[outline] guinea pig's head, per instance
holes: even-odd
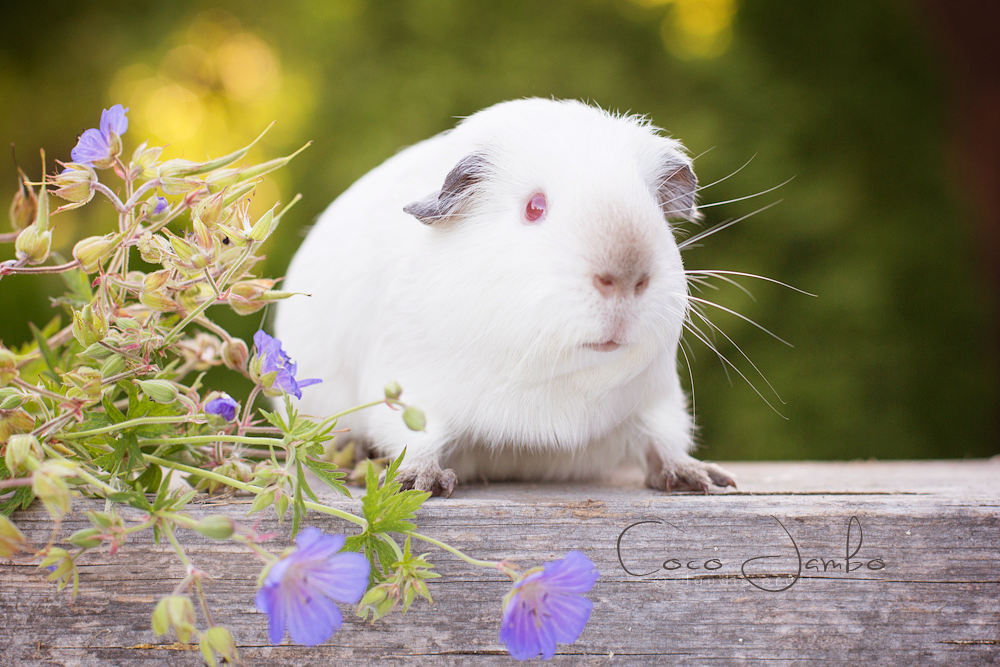
[[[603,369],[610,382],[633,376],[660,354],[674,354],[687,312],[687,285],[671,219],[697,219],[695,174],[683,147],[639,117],[614,115],[582,103],[532,99],[500,104],[467,118],[448,138],[463,156],[453,164],[440,189],[404,209],[431,228],[436,289],[448,293],[449,312],[441,325],[458,345],[477,345],[499,364],[534,369],[533,376]]]

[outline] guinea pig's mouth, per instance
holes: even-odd
[[[621,344],[616,342],[613,340],[609,340],[601,343],[589,343],[584,345],[586,348],[600,352],[609,352],[614,351],[620,348]]]

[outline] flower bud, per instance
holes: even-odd
[[[53,194],[78,206],[85,204],[93,198],[95,185],[98,181],[96,173],[92,167],[84,164],[68,163],[60,174],[48,177],[50,183],[56,187]]]
[[[74,560],[65,549],[58,547],[50,547],[38,567],[45,570],[49,571],[48,581],[58,581],[57,590],[61,591],[72,579],[74,583],[74,597],[77,591],[77,569]]]
[[[203,186],[201,179],[187,177],[188,175],[198,167],[199,163],[179,158],[175,158],[162,163],[158,169],[158,177],[161,182],[163,192],[169,195],[184,195]]]
[[[221,351],[222,358],[225,365],[232,370],[241,372],[246,369],[249,356],[249,350],[247,345],[242,339],[234,338],[224,342]]]
[[[6,442],[11,435],[18,433],[27,433],[34,429],[35,425],[35,418],[24,410],[20,408],[0,408],[0,443]],[[5,404],[16,402],[19,398],[13,395],[4,401]]]
[[[15,242],[16,256],[18,260],[26,260],[30,264],[40,264],[48,258],[50,250],[52,237],[51,231],[39,231],[38,225],[33,225],[21,231]]]
[[[276,493],[272,490],[262,492],[258,493],[252,504],[248,514],[252,514],[262,510],[269,506],[274,502],[275,494]]]
[[[195,208],[193,212],[193,217],[201,222],[209,228],[214,228],[220,224],[226,223],[233,213],[231,208],[227,211],[225,204],[225,197],[224,192],[221,192],[202,199]]]
[[[159,222],[167,218],[170,212],[170,202],[164,197],[154,195],[150,197],[142,203],[140,210],[140,214],[145,216],[146,220],[153,223]]]
[[[140,380],[138,383],[143,393],[155,402],[163,404],[168,404],[173,402],[177,397],[178,392],[176,387],[171,381],[155,379],[153,380]]]
[[[18,231],[26,228],[34,221],[37,211],[38,201],[33,188],[29,185],[25,189],[26,179],[22,172],[18,190],[15,194],[10,206],[9,213],[11,225],[13,230]]]
[[[392,400],[399,399],[402,393],[402,389],[398,382],[393,381],[386,385],[384,391],[385,397]]]
[[[424,413],[419,409],[413,406],[408,406],[403,413],[403,420],[405,424],[410,430],[417,431],[423,431],[426,425],[426,419]]]
[[[227,628],[220,626],[212,626],[203,634],[199,644],[205,662],[210,667],[214,667],[218,664],[215,656],[216,652],[221,655],[226,664],[239,662],[239,656],[232,635]]]
[[[97,528],[92,527],[77,531],[70,536],[68,541],[76,546],[86,549],[98,547],[104,542],[100,536],[102,532]]]
[[[171,595],[161,599],[157,605],[152,616],[152,628],[157,637],[166,634],[172,626],[179,641],[186,644],[195,630],[195,614],[193,604],[187,596]]]
[[[94,273],[99,267],[101,262],[109,257],[117,246],[119,241],[118,234],[108,234],[104,236],[94,236],[81,240],[74,246],[73,253],[74,258],[80,262],[82,270],[86,273]]]
[[[109,325],[102,308],[98,305],[95,309],[91,304],[87,304],[82,311],[73,311],[73,323],[72,328],[74,336],[82,346],[87,347],[102,340],[106,337]]]
[[[235,523],[231,518],[221,515],[212,515],[201,520],[196,523],[193,529],[209,538],[217,540],[223,540],[227,539],[233,534],[235,527]]]
[[[0,387],[4,387],[14,379],[18,377],[17,359],[13,352],[5,348],[0,347]]]
[[[60,466],[61,461],[52,460],[44,462],[32,475],[32,491],[36,497],[42,501],[45,507],[54,520],[58,520],[70,510],[70,495],[68,486],[63,477],[73,474],[73,470]]]
[[[99,370],[88,367],[80,367],[62,375],[64,382],[70,386],[67,395],[70,398],[76,398],[86,400],[95,400],[100,398],[102,386],[102,375]]]
[[[262,242],[268,238],[277,226],[277,223],[274,218],[274,212],[275,208],[273,207],[262,216],[253,226],[248,236],[257,242]]]
[[[10,436],[7,442],[4,458],[4,463],[10,474],[14,476],[23,469],[26,471],[36,468],[44,458],[40,443],[34,435],[26,434],[16,434]]]
[[[147,231],[142,234],[139,239],[137,245],[141,256],[144,261],[153,264],[161,264],[165,258],[172,256],[171,247],[167,240],[158,235],[154,235]]]
[[[152,178],[155,174],[152,169],[158,161],[163,151],[163,147],[157,147],[147,148],[148,142],[143,142],[134,150],[130,166],[130,171],[133,175],[133,179],[141,176]]]
[[[5,516],[0,513],[0,558],[10,558],[21,550],[22,545],[26,543],[26,539],[22,532]]]
[[[105,359],[100,369],[100,372],[102,379],[107,379],[116,375],[124,371],[126,364],[125,359],[122,355],[114,354]]]
[[[12,387],[8,388],[0,389],[0,410],[12,410],[20,407],[28,398],[16,389]]]

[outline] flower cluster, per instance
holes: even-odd
[[[255,605],[269,617],[269,640],[314,645],[327,640],[344,623],[339,605],[359,605],[358,615],[382,619],[401,603],[404,614],[417,597],[432,601],[428,582],[438,576],[426,554],[411,555],[411,540],[421,540],[456,554],[471,565],[501,570],[515,582],[504,602],[500,638],[515,658],[552,657],[557,642],[576,642],[590,614],[590,602],[582,596],[598,577],[592,563],[580,553],[523,573],[504,562],[479,561],[418,532],[412,520],[429,494],[401,488],[395,477],[403,456],[389,463],[380,479],[372,462],[359,462],[356,468],[366,487],[361,517],[320,502],[309,485],[313,479],[349,496],[343,481],[353,465],[348,447],[338,451],[334,442],[336,421],[348,411],[379,406],[397,411],[410,430],[423,430],[427,421],[419,409],[401,402],[402,387],[390,382],[381,398],[324,418],[302,417],[292,401],[321,379],[303,379],[278,340],[259,330],[250,345],[210,318],[210,308],[223,307],[245,316],[294,295],[276,288],[278,281],[255,274],[262,248],[297,198],[283,208],[276,204],[254,220],[249,201],[262,177],[288,163],[297,154],[248,165],[248,155],[263,136],[229,155],[201,162],[165,157],[163,148],[141,143],[129,154],[123,149],[129,110],[118,104],[102,111],[99,127],[84,131],[59,173],[46,174],[36,183],[22,173],[10,210],[11,233],[0,234],[0,243],[14,242],[14,258],[0,262],[0,278],[29,273],[62,273],[70,290],[55,301],[65,315],[33,330],[33,341],[0,352],[0,558],[36,559],[50,580],[77,593],[79,555],[103,547],[112,555],[140,531],[152,530],[158,543],[170,543],[188,574],[153,610],[150,623],[157,637],[171,632],[182,642],[197,641],[206,664],[240,661],[231,632],[214,621],[203,589],[210,583],[188,556],[180,538],[185,531],[242,544],[264,562]],[[273,509],[280,522],[289,518],[296,546],[279,557],[264,548],[271,537],[224,515],[193,516],[186,506],[196,492],[176,493],[168,483],[170,473],[182,473],[197,490],[249,493],[253,496],[250,513]],[[89,526],[34,553],[23,533],[6,516],[38,499],[57,525],[80,495],[101,498],[103,511],[86,511]],[[77,241],[70,262],[54,261],[50,218],[96,199],[109,200],[115,213],[104,233]],[[206,371],[221,365],[242,376],[250,389],[240,400],[206,384]],[[309,510],[336,516],[357,529],[354,534],[331,536],[304,525]],[[130,521],[117,510],[121,504],[137,509],[142,519]],[[195,608],[202,609],[205,625],[199,625]],[[270,396],[276,409],[258,405]],[[53,209],[52,196],[66,203]]]

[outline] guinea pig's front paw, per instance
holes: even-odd
[[[658,466],[651,465],[647,471],[645,483],[648,487],[669,492],[676,491],[699,491],[707,494],[712,485],[723,488],[729,486],[736,488],[736,484],[728,472],[719,466],[711,463],[701,461],[687,456],[684,460],[668,460],[663,462]]]
[[[400,483],[403,489],[414,489],[431,492],[432,495],[450,497],[454,490],[458,480],[455,472],[451,469],[442,469],[436,462],[430,463],[425,462],[411,466],[405,466],[399,470],[396,476],[396,481]]]

